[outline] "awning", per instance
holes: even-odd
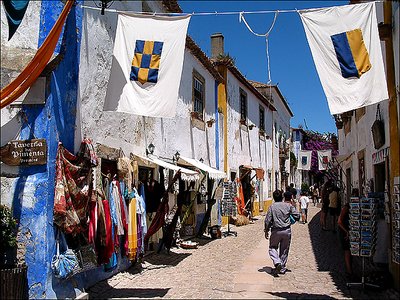
[[[181,156],[180,155],[179,160],[182,160],[187,163],[203,171],[208,173],[210,178],[215,179],[222,179],[227,177],[225,172],[218,170],[207,165],[195,159],[194,159]]]
[[[191,170],[175,165],[171,164],[160,159],[153,155],[146,157],[144,157],[139,155],[133,154],[134,158],[138,160],[145,163],[145,165],[149,165],[153,164],[161,166],[167,169],[176,171],[180,170],[181,172],[181,179],[185,181],[196,181],[200,179],[200,175],[198,172]]]
[[[256,172],[256,176],[255,174],[257,180],[264,180],[265,169],[258,167],[258,168],[250,166],[251,165],[240,165],[240,168],[243,169],[247,170],[244,174],[246,175],[242,175],[241,180],[243,177],[247,175],[253,170]]]

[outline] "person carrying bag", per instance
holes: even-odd
[[[266,238],[269,239],[269,230],[271,230],[271,234],[269,246],[269,254],[274,264],[275,268],[273,271],[274,276],[282,275],[286,273],[286,267],[291,239],[291,225],[300,219],[300,214],[292,204],[291,200],[293,195],[289,192],[285,192],[284,195],[285,201],[282,202],[283,197],[281,191],[277,190],[273,193],[274,202],[268,210],[265,219],[265,225],[264,229]],[[292,217],[293,221],[290,221]]]

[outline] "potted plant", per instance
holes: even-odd
[[[7,299],[15,299],[28,298],[27,267],[25,264],[18,264],[17,259],[17,221],[13,218],[11,210],[6,205],[0,205],[0,241],[1,245],[0,256],[0,276],[1,282],[2,298]]]

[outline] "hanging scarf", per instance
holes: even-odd
[[[137,202],[135,198],[132,198],[129,203],[129,213],[128,234],[128,239],[129,243],[128,248],[128,259],[132,261],[136,259],[136,255],[138,246],[138,242],[137,227],[141,227],[137,225],[136,210],[136,202]]]
[[[59,144],[56,160],[56,178],[54,202],[54,223],[65,233],[74,235],[87,230],[88,209],[89,201],[93,189],[91,184],[92,174],[90,167],[87,160],[81,160],[76,156],[71,153],[60,143]]]

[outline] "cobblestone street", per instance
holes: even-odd
[[[288,264],[289,271],[284,275],[274,277],[270,274],[272,263],[268,255],[268,241],[264,239],[263,226],[264,217],[260,216],[251,224],[240,227],[231,226],[231,230],[237,231],[238,235],[215,240],[197,240],[201,243],[198,249],[190,250],[172,248],[170,254],[163,253],[159,254],[153,253],[146,256],[142,265],[137,264],[129,269],[93,286],[89,291],[90,298],[180,298],[262,298],[266,299],[277,298],[321,298],[328,299],[359,298],[382,299],[398,299],[399,294],[394,289],[389,289],[380,291],[362,290],[356,288],[348,289],[345,284],[343,255],[337,235],[330,231],[321,231],[319,224],[319,208],[311,206],[309,210],[309,224],[295,224],[292,228],[292,241]]]

